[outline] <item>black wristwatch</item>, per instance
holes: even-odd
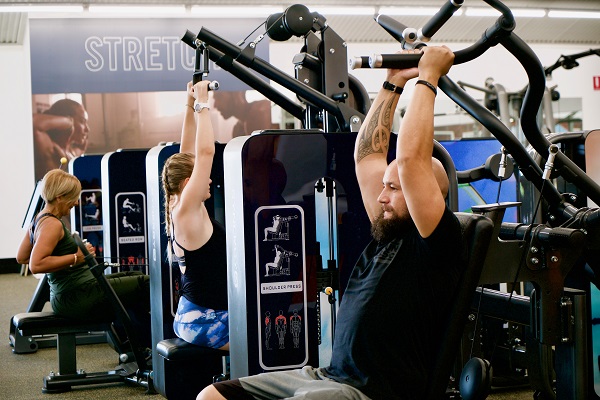
[[[382,88],[391,91],[395,93],[400,94],[403,92],[403,88],[395,85],[391,83],[388,81],[384,81],[383,84]]]

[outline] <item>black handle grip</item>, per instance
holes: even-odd
[[[375,21],[395,39],[400,42],[406,38],[403,37],[403,33],[408,27],[389,16],[380,14],[375,17]]]
[[[531,228],[530,225],[513,223],[502,223],[499,236],[502,240],[530,240],[533,235],[541,242],[550,244],[554,246],[571,246],[578,245],[583,240],[585,240],[585,235],[582,230],[558,227],[544,227],[538,226]]]
[[[422,54],[420,53],[418,54],[377,54],[369,57],[369,66],[372,68],[400,68],[398,69],[417,67]]]
[[[84,255],[84,259],[86,263],[89,267],[92,273],[96,276],[103,273],[104,266],[101,266],[97,261],[95,257],[88,251],[84,241],[81,238],[77,232],[72,232],[72,236],[75,242]]]
[[[195,34],[187,29],[185,33],[182,37],[181,40],[182,41],[194,49],[198,48],[197,47],[196,42],[196,34]]]
[[[423,27],[420,31],[419,38],[420,40],[427,41],[443,26],[454,13],[457,10],[462,6],[463,0],[449,0]]]

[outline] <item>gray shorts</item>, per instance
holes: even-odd
[[[301,369],[264,373],[239,379],[242,388],[257,399],[310,399],[321,400],[325,399],[330,400],[371,400],[359,390],[349,385],[337,382],[325,376],[320,368],[315,368],[307,366]]]

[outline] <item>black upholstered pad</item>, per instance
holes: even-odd
[[[13,318],[13,324],[24,336],[35,335],[71,333],[81,333],[93,331],[102,331],[108,329],[108,322],[98,322],[84,321],[61,317],[51,312],[30,312],[17,314]]]
[[[212,349],[191,344],[179,338],[174,338],[172,339],[166,339],[159,342],[156,348],[159,355],[169,360],[175,361],[176,360],[202,359],[204,357],[220,357],[229,355],[227,351]]]

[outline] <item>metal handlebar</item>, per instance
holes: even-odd
[[[419,40],[427,42],[452,16],[462,5],[464,0],[449,0],[423,27],[417,34]]]
[[[523,131],[527,139],[544,160],[549,157],[548,149],[551,144],[542,133],[537,125],[537,112],[542,101],[545,88],[545,72],[539,60],[530,47],[514,34],[515,21],[510,9],[498,0],[483,0],[502,14],[491,27],[487,29],[480,39],[469,47],[455,52],[454,64],[460,64],[477,58],[491,47],[500,44],[504,47],[520,62],[528,76],[530,83],[524,98],[520,119]],[[540,192],[543,186],[544,194],[552,207],[564,215],[555,215],[567,219],[572,217],[575,209],[564,201],[558,192],[549,188],[551,185],[542,185],[541,170],[534,166],[535,162],[529,156],[525,157],[521,144],[513,144],[505,134],[504,130],[486,118],[469,111],[469,107],[457,102],[478,120],[488,120],[489,124],[484,126],[492,132],[517,160],[521,170]],[[562,153],[556,155],[555,164],[559,172],[564,178],[577,186],[596,203],[600,205],[600,186],[585,174],[575,163]],[[407,54],[377,54],[369,58],[369,67],[374,68],[409,68],[417,66],[421,55]],[[435,15],[427,26],[439,29],[451,14],[452,6],[447,3],[439,13]],[[399,29],[405,25],[390,22],[391,19],[378,16],[377,21],[382,21],[386,30],[391,31],[394,38],[402,37],[402,45],[406,41]],[[463,103],[469,103],[466,98],[454,90],[451,95],[445,91],[453,85],[440,82],[440,88],[456,102],[458,98]],[[356,68],[365,66],[362,60],[350,64]],[[477,108],[476,112],[484,112],[484,109]]]
[[[364,115],[348,106],[344,103],[334,101],[325,95],[309,86],[291,77],[273,66],[261,58],[254,55],[254,49],[250,46],[243,49],[236,45],[220,37],[209,30],[203,27],[198,34],[197,38],[212,47],[222,52],[236,61],[245,66],[272,80],[297,94],[301,98],[333,115],[336,119],[341,128],[349,128],[351,118],[356,117],[363,121]]]

